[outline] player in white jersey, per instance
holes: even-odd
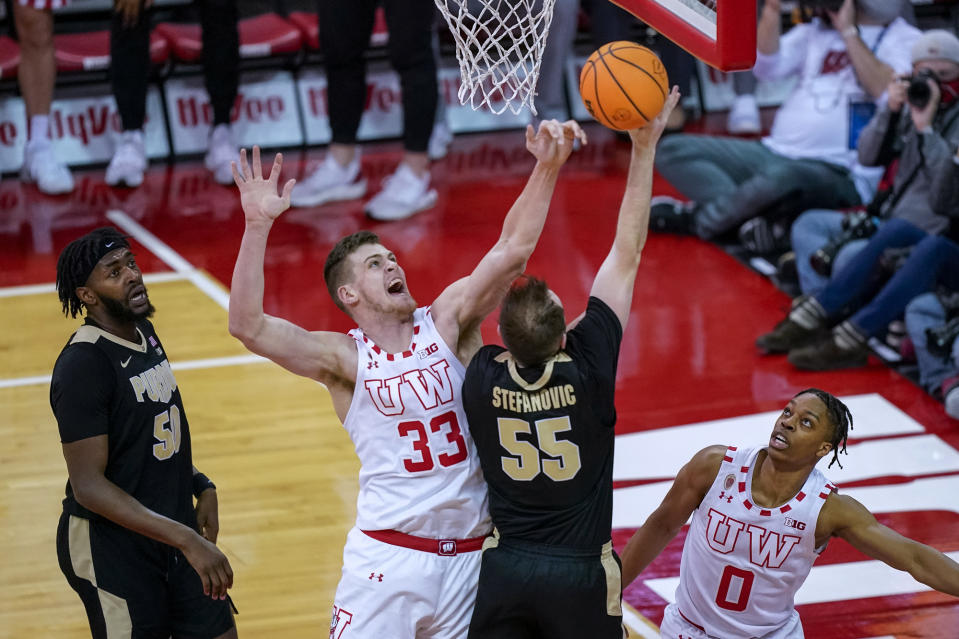
[[[462,407],[461,390],[466,363],[481,345],[480,323],[494,310],[512,282],[522,273],[542,230],[559,170],[570,154],[575,139],[587,140],[576,122],[547,121],[526,131],[527,147],[537,161],[526,186],[504,220],[500,238],[469,275],[450,284],[429,307],[418,308],[395,256],[370,231],[360,231],[338,241],[325,262],[324,277],[333,302],[359,325],[349,335],[325,331],[311,332],[263,312],[263,265],[268,233],[275,219],[288,207],[293,179],[277,194],[281,158],[278,154],[269,178],[263,179],[258,148],[253,149],[252,171],[241,153],[242,174],[233,168],[247,222],[233,276],[229,315],[230,331],[252,351],[267,357],[295,373],[324,383],[330,392],[335,411],[350,434],[361,462],[357,523],[348,536],[341,579],[334,602],[330,634],[333,639],[388,637],[396,639],[465,637],[475,598],[482,542],[491,529],[484,482]]]
[[[666,608],[660,634],[665,639],[797,639],[804,635],[794,604],[794,595],[805,580],[815,560],[832,537],[840,537],[865,554],[911,574],[917,580],[937,590],[959,597],[959,565],[937,550],[906,538],[880,523],[861,503],[837,490],[814,466],[831,452],[836,463],[853,421],[847,407],[832,395],[816,388],[797,393],[778,417],[766,448],[707,447],[699,452],[681,470],[663,502],[629,541],[622,556],[624,587],[633,581],[675,536],[692,514],[692,521],[684,544],[675,603]]]

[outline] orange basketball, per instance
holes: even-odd
[[[641,127],[659,114],[669,92],[669,84],[666,70],[657,55],[646,47],[627,41],[615,41],[602,46],[587,59],[580,75],[580,92],[584,105],[593,118],[605,126],[617,130],[627,130]]]

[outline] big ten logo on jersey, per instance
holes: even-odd
[[[351,623],[353,615],[349,612],[335,605],[333,605],[330,627],[330,631],[329,635],[330,639],[342,639],[347,629]]]
[[[417,355],[419,359],[425,359],[431,355],[437,353],[439,349],[438,345],[436,343],[432,343],[425,348],[417,351]]]
[[[708,522],[706,532],[706,540],[711,549],[719,553],[728,554],[734,551],[741,537],[746,537],[743,542],[748,544],[750,562],[759,567],[780,568],[802,537],[777,533],[762,526],[744,523],[711,508],[708,513]],[[740,535],[745,528],[746,535]]]

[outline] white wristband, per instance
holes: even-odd
[[[859,30],[857,26],[853,25],[846,28],[841,32],[842,38],[848,38],[854,36],[859,36]]]

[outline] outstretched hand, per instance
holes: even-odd
[[[231,163],[234,180],[240,191],[242,209],[247,221],[272,221],[290,206],[290,195],[296,180],[290,179],[284,184],[282,192],[278,195],[278,182],[282,165],[282,154],[276,154],[269,176],[265,179],[263,178],[259,147],[255,145],[252,151],[252,170],[248,163],[245,148],[240,150],[240,167],[239,171],[235,162]]]
[[[628,132],[633,142],[634,149],[639,150],[647,149],[653,150],[666,127],[667,122],[671,113],[678,104],[681,97],[678,86],[674,86],[668,96],[659,114],[651,121],[639,128],[633,129]]]
[[[826,10],[833,27],[840,33],[851,27],[855,27],[857,23],[856,8],[854,0],[845,0],[837,12]]]
[[[558,167],[565,163],[574,148],[574,142],[577,138],[584,146],[587,142],[586,135],[577,122],[571,120],[561,123],[556,120],[543,120],[535,131],[532,125],[527,125],[526,134],[526,147],[539,163],[551,166]]]

